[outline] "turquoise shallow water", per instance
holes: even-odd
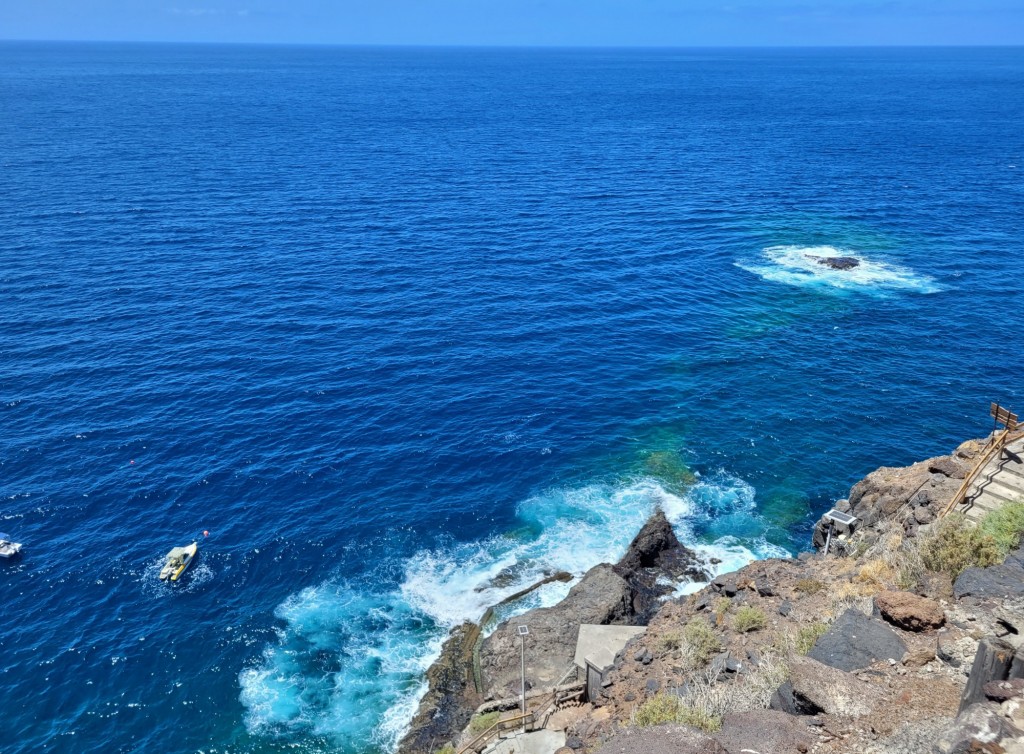
[[[386,752],[411,716],[427,666],[448,628],[554,567],[577,572],[618,556],[651,510],[663,506],[684,539],[728,566],[805,547],[811,522],[867,471],[937,454],[988,430],[987,402],[1023,403],[1013,336],[1022,303],[1024,54],[1019,49],[726,51],[406,50],[0,44],[0,354],[0,526],[26,545],[20,561],[0,564],[5,610],[0,708],[13,752]],[[172,590],[155,578],[163,552],[210,530],[190,578]],[[862,264],[848,275],[830,271],[807,255],[855,255]],[[559,599],[555,585],[521,607]]]

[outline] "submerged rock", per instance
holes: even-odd
[[[856,268],[860,265],[860,260],[854,257],[846,257],[844,256],[832,257],[813,255],[808,254],[807,257],[817,263],[828,267],[832,269],[844,271]]]

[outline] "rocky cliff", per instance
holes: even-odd
[[[481,627],[469,623],[454,629],[428,674],[429,688],[398,750],[403,754],[428,752],[457,737],[480,702],[520,694],[521,681],[521,649],[517,626],[528,625],[527,664],[528,688],[554,685],[572,665],[580,624],[645,625],[661,604],[661,598],[671,593],[680,581],[706,581],[711,577],[701,560],[678,540],[663,512],[657,511],[632,541],[623,559],[617,564],[599,564],[582,576],[561,602],[551,607],[533,609],[500,624],[485,638],[481,637]]]
[[[559,606],[533,611],[511,622],[530,624],[532,665],[527,674],[537,687],[556,681],[571,660],[579,623],[647,623],[647,630],[619,653],[597,697],[562,711],[556,719],[570,749],[603,754],[713,752],[728,754],[868,753],[881,754],[1024,753],[1024,552],[1017,550],[1000,565],[930,571],[921,552],[936,544],[936,516],[959,484],[983,444],[972,440],[951,453],[906,467],[877,469],[855,485],[837,507],[861,518],[860,531],[847,541],[845,557],[805,553],[798,558],[757,561],[735,573],[721,575],[691,597],[666,599],[664,584],[671,578],[706,579],[699,562],[679,544],[663,516],[652,518],[619,564],[598,566],[581,579]],[[487,638],[480,653],[485,697],[517,694],[519,647],[512,625],[505,624]],[[455,721],[468,718],[467,697],[456,715],[444,692],[424,699],[434,716]],[[824,532],[819,525],[814,540],[822,545]]]

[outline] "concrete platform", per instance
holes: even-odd
[[[566,742],[566,736],[563,731],[544,730],[521,734],[499,741],[491,748],[487,750],[487,754],[552,754],[558,749],[564,746]]]
[[[598,669],[603,669],[611,665],[616,654],[634,637],[643,634],[647,628],[643,626],[602,625],[580,624],[574,663],[585,671],[587,659]]]

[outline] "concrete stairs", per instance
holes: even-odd
[[[1024,501],[1024,437],[1015,440],[1007,445],[1000,454],[991,460],[970,486],[962,503],[953,510],[964,513],[969,520],[977,522],[988,512],[998,509],[1007,502]]]

